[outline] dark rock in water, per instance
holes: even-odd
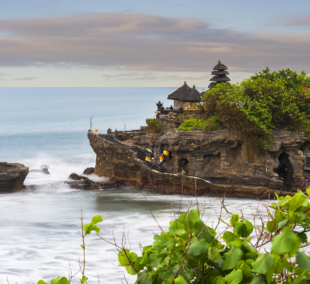
[[[109,181],[107,182],[97,182],[93,181],[88,178],[84,176],[79,175],[75,173],[73,173],[68,177],[73,181],[65,181],[65,183],[69,185],[71,188],[75,189],[92,190],[118,188],[118,183]]]
[[[41,165],[39,170],[35,169],[31,169],[30,172],[40,172],[46,174],[50,174],[49,169],[48,171],[49,166],[45,165]]]
[[[24,184],[23,184],[26,177],[29,172],[29,168],[24,166],[23,164],[15,163],[0,162],[0,193],[10,193],[19,191],[23,189]]]
[[[83,174],[88,175],[95,173],[94,172],[94,168],[92,167],[88,167],[90,168],[86,168],[83,173]]]

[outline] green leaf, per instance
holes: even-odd
[[[133,260],[136,256],[136,254],[134,253],[130,253],[130,250],[128,249],[124,250],[119,251],[118,258],[118,262],[119,260],[120,265],[125,266],[126,266],[130,265]]]
[[[189,213],[185,214],[185,217],[183,223],[185,232],[191,232],[193,229],[195,224],[199,219],[200,221],[200,215],[198,210],[194,209],[192,209]]]
[[[208,250],[208,245],[206,241],[207,240],[201,239],[195,239],[195,240],[191,245],[188,251],[188,254],[194,256],[199,256],[207,252]]]
[[[231,248],[228,252],[224,254],[224,261],[222,264],[222,269],[224,270],[228,270],[236,268],[238,261],[242,259],[242,257],[243,253],[241,249],[236,247]]]
[[[236,284],[240,283],[243,279],[243,273],[241,269],[236,269],[238,270],[234,270],[229,274],[225,277],[225,279],[227,282],[228,283],[236,283]]]
[[[232,232],[228,231],[227,231],[223,234],[222,238],[227,244],[235,240],[236,238],[236,237]]]
[[[231,218],[230,223],[232,226],[236,226],[235,225],[239,220],[239,215],[237,214],[233,214]]]
[[[289,253],[292,257],[296,251],[299,247],[300,243],[300,239],[293,233],[289,227],[285,227],[281,232],[272,239],[272,244],[271,251],[272,251],[278,254],[284,254]]]
[[[203,221],[199,220],[195,222],[194,228],[194,232],[195,236],[199,239],[203,239],[207,241],[209,244],[214,239],[214,235],[209,227],[204,224]]]
[[[256,273],[262,274],[266,274],[268,270],[275,262],[274,256],[270,254],[268,254],[260,253],[254,263],[252,263],[252,271]]]
[[[306,190],[306,192],[309,198],[310,198],[310,188],[309,186]]]
[[[160,282],[157,275],[152,277],[152,275],[150,278],[150,273],[152,272],[146,271],[142,271],[144,272],[138,273],[137,281],[136,284],[161,284],[161,280]]]
[[[83,250],[84,248],[84,246],[82,244],[80,245]]]
[[[103,219],[101,215],[97,215],[93,217],[91,221],[93,224],[96,224],[103,221]]]
[[[259,276],[255,276],[251,282],[251,284],[265,284],[265,280],[263,276],[261,275],[257,275]]]
[[[296,251],[296,262],[300,268],[307,270],[310,270],[310,257],[305,254],[304,253],[300,251]]]
[[[175,280],[174,283],[177,284],[187,284],[189,283],[185,280],[183,276],[179,275]]]
[[[84,274],[80,280],[82,284],[83,283],[87,281],[88,280],[88,276],[87,278]]]
[[[50,281],[50,284],[57,284],[60,278],[60,276],[59,276],[55,278]]]
[[[48,284],[48,283],[42,280],[39,280],[37,284]]]
[[[65,277],[62,277],[57,284],[70,284],[69,280]],[[86,281],[88,279],[87,277]]]
[[[220,261],[221,257],[217,247],[211,246],[213,247],[209,247],[208,252],[208,256],[212,262],[213,261],[214,263],[218,263]]]
[[[266,227],[269,233],[270,232],[275,232],[277,229],[277,224],[278,226],[276,219],[274,219],[272,220],[267,222]]]
[[[240,237],[244,237],[245,238],[249,236],[252,232],[254,227],[252,223],[246,220],[242,220],[238,222],[237,222],[235,226],[235,231]]]
[[[289,203],[289,210],[294,211],[300,207],[302,206],[306,199],[306,198],[303,194],[299,193],[296,193],[291,199]]]
[[[175,221],[170,221],[169,231],[173,234],[181,235],[182,234],[184,230],[184,226],[183,225],[180,221],[181,220],[173,220]]]
[[[269,284],[271,283],[275,270],[275,268],[273,264],[268,270],[266,275],[266,279],[268,283]]]

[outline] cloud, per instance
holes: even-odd
[[[275,25],[280,25],[290,27],[299,27],[303,26],[307,27],[310,26],[310,14],[305,14],[301,15],[297,15],[293,17],[289,17],[283,18],[284,19],[271,23]]]
[[[201,80],[210,79],[212,75],[194,76],[188,76],[168,75],[157,75],[156,73],[150,72],[146,72],[142,73],[138,72],[130,72],[126,73],[122,73],[114,75],[110,75],[106,74],[101,76],[105,79],[131,80],[139,81],[141,80],[156,81],[154,80],[161,81],[166,81],[177,80],[181,81],[190,80],[188,81],[195,80]]]
[[[7,74],[5,73],[0,72],[0,77],[7,76]]]
[[[34,77],[26,77],[24,78],[20,78],[14,79],[12,80],[21,81],[31,81],[37,79]]]
[[[0,20],[0,33],[7,35],[0,37],[0,66],[44,66],[49,65],[70,68],[78,67],[97,68],[108,70],[151,72],[160,71],[177,71],[206,72],[208,75],[219,59],[229,67],[229,71],[257,72],[268,66],[272,69],[290,68],[301,71],[310,69],[310,62],[305,61],[309,53],[310,37],[303,34],[279,34],[270,32],[252,33],[241,32],[228,29],[214,29],[207,22],[194,18],[173,18],[142,14],[131,14],[96,13],[92,14],[80,14],[63,17],[43,19],[28,19]],[[152,80],[154,75],[147,74],[136,78]]]

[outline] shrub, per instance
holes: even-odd
[[[289,130],[295,130],[304,131],[310,140],[310,111],[309,107],[310,99],[310,90],[303,87],[310,85],[310,79],[305,73],[299,74],[288,69],[277,72],[270,73],[268,68],[262,72],[240,83],[229,86],[225,84],[219,84],[204,94],[202,98],[207,114],[207,118],[216,116],[218,121],[223,127],[233,129],[245,140],[249,147],[259,152],[267,149],[274,129],[281,128]]]
[[[310,257],[301,250],[309,244],[306,233],[310,230],[310,204],[309,200],[310,188],[307,189],[308,197],[300,191],[293,196],[277,197],[278,202],[273,202],[271,206],[265,206],[269,216],[267,220],[262,220],[260,216],[254,216],[253,223],[236,214],[231,214],[231,218],[229,223],[219,220],[227,225],[227,229],[220,233],[208,226],[201,220],[199,211],[194,209],[170,222],[169,231],[163,231],[154,237],[153,245],[144,246],[141,257],[127,249],[121,250],[118,255],[119,263],[126,268],[127,272],[132,275],[137,275],[137,284],[155,283],[153,284],[166,283],[186,284],[191,283],[211,284],[266,283],[270,284],[283,283],[310,283]],[[267,251],[265,245],[271,242],[271,249]]]
[[[230,213],[225,206],[223,199],[217,226],[213,228],[206,225],[201,219],[199,210],[193,209],[170,222],[169,230],[154,235],[154,243],[144,247],[140,256],[123,245],[119,246],[115,243],[107,242],[115,246],[118,251],[118,261],[130,275],[137,275],[136,284],[187,284],[191,283],[202,284],[244,284],[249,283],[253,284],[302,283],[310,283],[310,257],[302,250],[310,245],[307,234],[310,230],[310,188],[307,188],[307,195],[300,191],[293,196],[280,197],[276,194],[277,202],[272,202],[271,206],[265,205],[268,220],[263,220],[260,213],[253,213],[253,222],[247,220],[241,215]],[[98,215],[92,218],[91,223],[84,225],[82,237],[94,232],[104,240],[99,234],[100,230],[97,224],[102,221],[102,217]],[[58,277],[49,282],[53,284],[66,284],[70,283],[66,277]],[[230,216],[229,223],[220,218],[224,209]],[[220,221],[226,226],[225,230],[217,230]],[[83,272],[83,276],[79,283],[86,283],[87,279]],[[48,284],[41,280],[36,284]],[[85,245],[83,240],[82,248],[85,252]],[[265,246],[271,244],[270,250]]]
[[[163,130],[163,126],[160,124],[156,118],[152,119],[147,120],[147,125],[148,125],[146,129],[147,133],[151,134],[155,134],[159,133]]]

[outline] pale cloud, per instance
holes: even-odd
[[[304,26],[306,27],[310,26],[310,14],[301,14],[303,15],[298,15],[291,17],[286,17],[278,21],[272,23],[272,24],[277,25],[281,25],[289,27],[289,26],[294,27],[300,27]]]
[[[14,79],[12,80],[21,81],[31,81],[37,79],[34,77],[26,77],[24,78],[20,78]]]
[[[193,81],[206,80],[211,78],[211,75],[193,76],[188,76],[187,74],[183,76],[177,75],[159,75],[153,72],[146,72],[142,73],[136,72],[130,72],[126,73],[121,73],[113,75],[109,75],[109,74],[102,75],[103,78],[108,80],[111,79],[125,80],[129,80],[142,81],[140,80],[154,81],[156,80],[160,82],[161,81],[172,81],[176,80],[181,82],[184,81],[188,80]]]
[[[80,14],[71,16],[45,19],[28,19],[0,20],[0,32],[8,35],[0,37],[0,66],[47,66],[71,68],[79,67],[109,70],[150,72],[160,71],[169,72],[185,71],[190,72],[210,72],[219,59],[227,65],[230,71],[249,72],[257,72],[268,66],[272,69],[276,70],[289,67],[298,71],[305,70],[310,70],[310,61],[304,61],[309,55],[310,37],[303,34],[281,34],[272,32],[250,33],[211,28],[206,22],[193,18],[172,18],[143,14],[117,14],[100,13],[95,14]],[[148,73],[140,76],[135,76],[136,80],[158,80],[156,75]]]

